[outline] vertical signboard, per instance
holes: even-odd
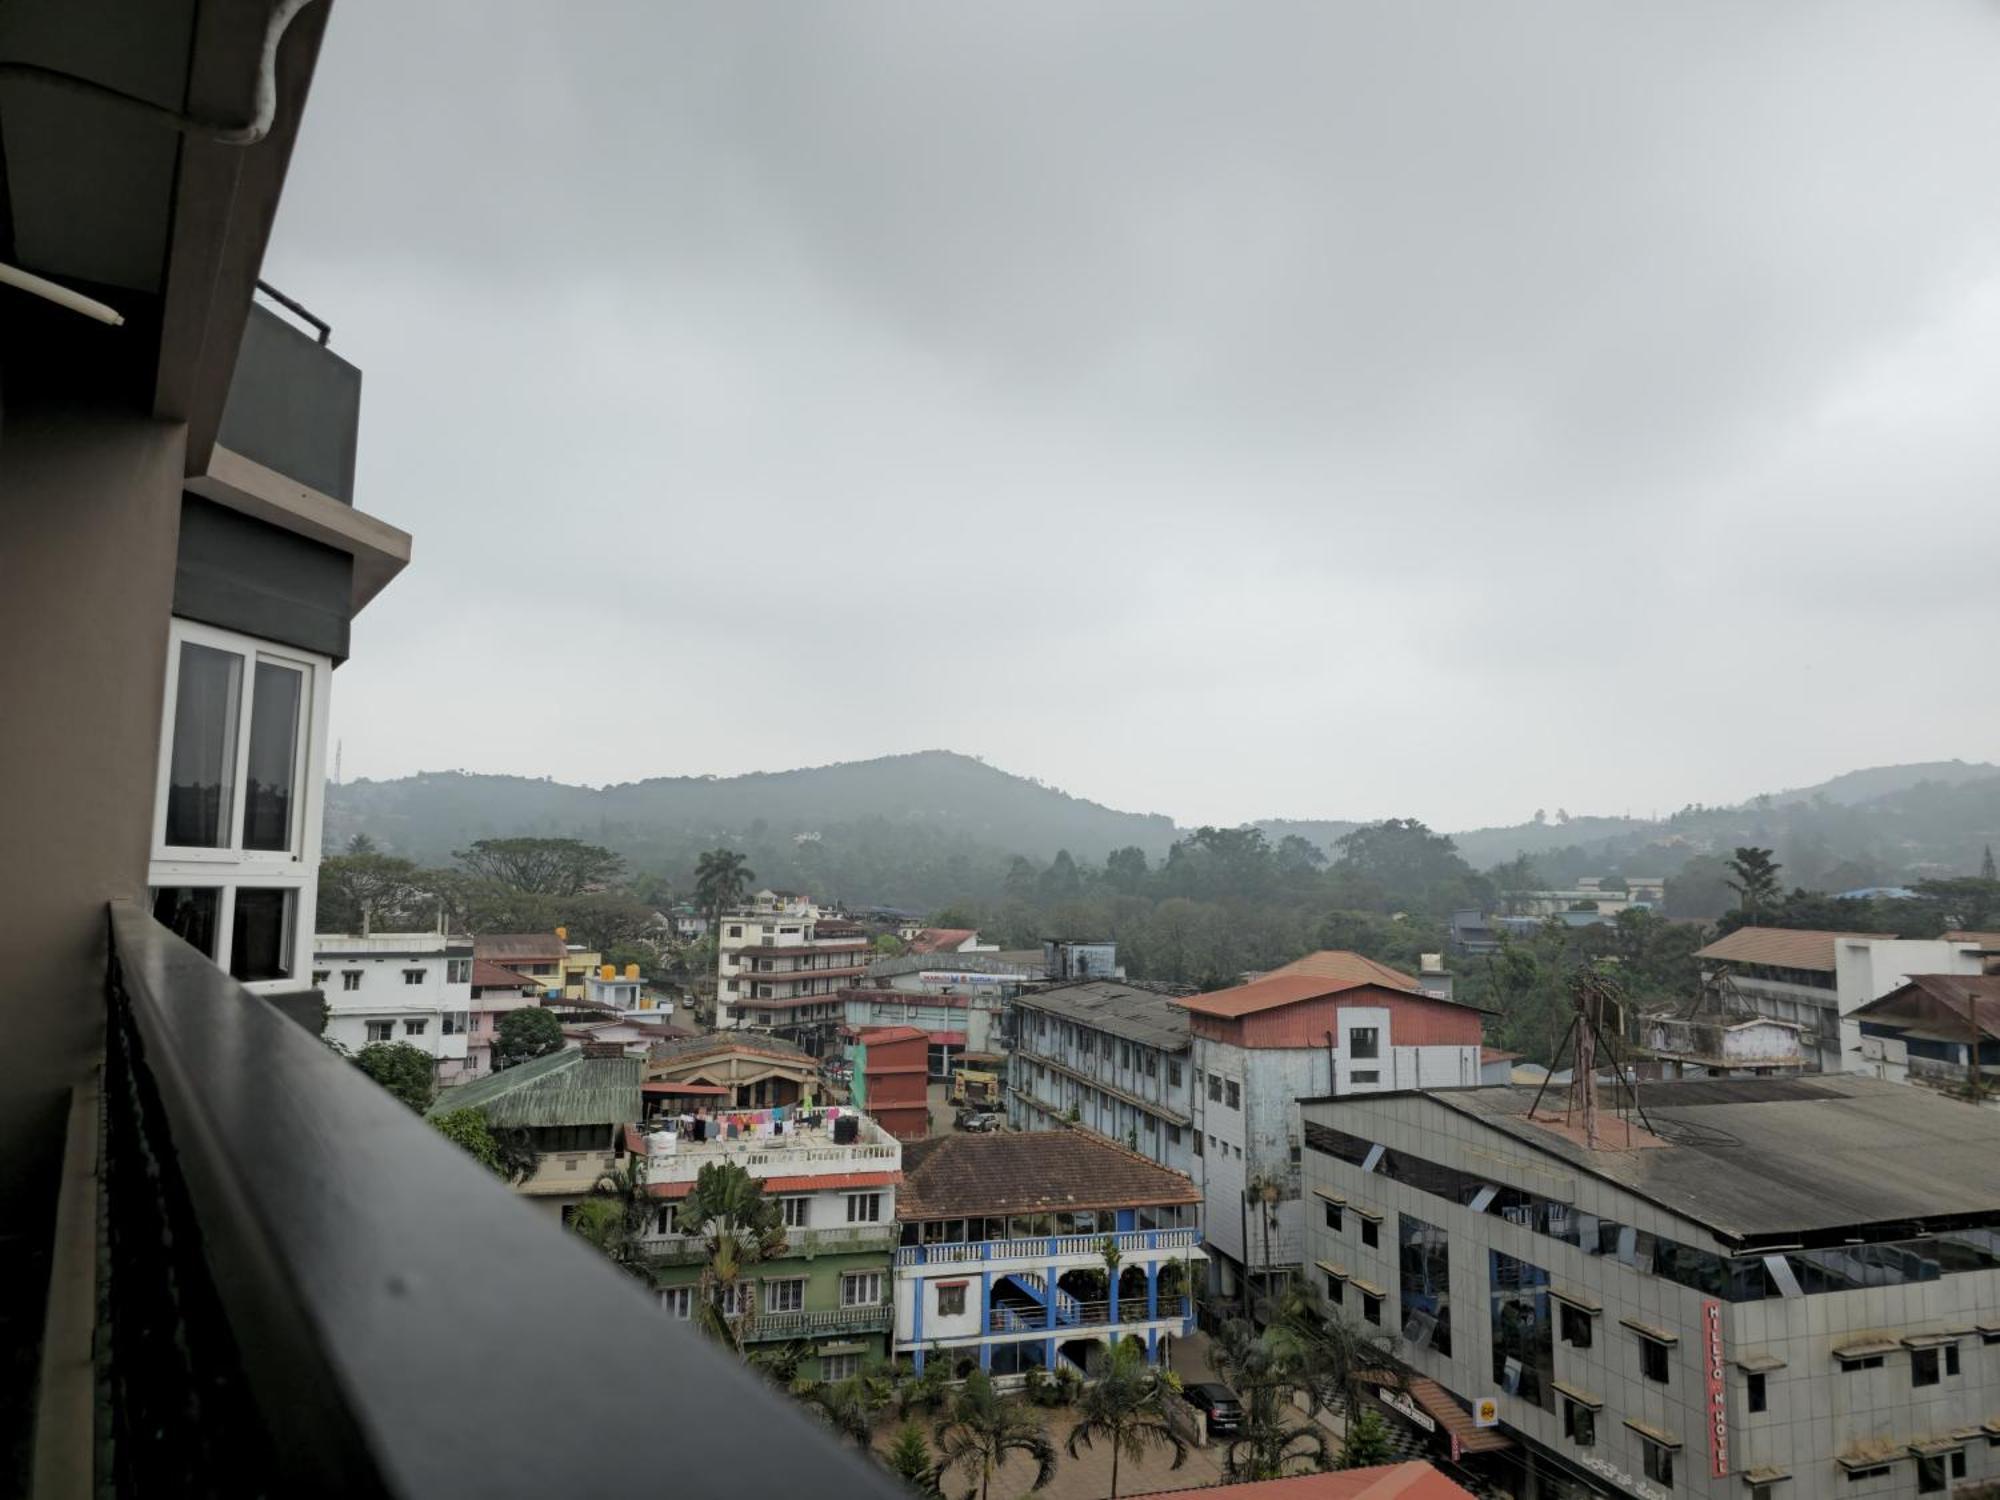
[[[1724,1341],[1722,1327],[1722,1305],[1719,1300],[1704,1300],[1702,1311],[1702,1330],[1707,1409],[1707,1421],[1712,1477],[1727,1477],[1730,1471]]]

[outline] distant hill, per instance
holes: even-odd
[[[1158,858],[1177,834],[1168,816],[1117,811],[953,752],[928,751],[813,768],[727,777],[658,778],[596,789],[528,778],[441,773],[328,787],[328,846],[337,847],[358,831],[411,858],[438,862],[476,838],[507,835],[576,836],[605,844],[637,860],[675,857],[685,845],[784,848],[869,824],[919,835],[926,844],[998,851],[1045,861],[1066,847],[1077,860],[1100,861],[1111,849],[1136,844]]]
[[[747,853],[761,884],[804,887],[832,897],[932,910],[956,901],[993,898],[1014,855],[1043,865],[1064,848],[1080,863],[1096,864],[1112,849],[1135,844],[1157,862],[1181,831],[1166,815],[1122,812],[949,751],[931,751],[814,768],[728,777],[661,778],[595,789],[527,778],[441,773],[329,787],[326,823],[330,849],[363,831],[387,849],[427,863],[443,863],[475,838],[513,835],[578,836],[624,853],[633,868],[684,876],[701,850],[724,844]],[[1758,797],[1732,807],[1689,807],[1661,820],[1585,816],[1452,833],[1462,855],[1479,870],[1527,853],[1552,885],[1586,874],[1671,875],[1690,859],[1752,843],[1776,849],[1787,883],[1834,890],[1975,869],[1986,843],[2000,847],[2000,766],[1952,761],[1854,770],[1815,786]],[[1295,833],[1335,856],[1337,842],[1357,821],[1271,819],[1256,824],[1273,843]]]

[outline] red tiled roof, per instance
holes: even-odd
[[[823,1191],[848,1191],[876,1187],[896,1186],[903,1181],[903,1174],[895,1171],[771,1177],[760,1179],[767,1195]],[[656,1198],[675,1199],[687,1197],[695,1185],[692,1180],[647,1184],[647,1196]]]
[[[925,929],[909,942],[909,952],[913,954],[930,954],[954,951],[964,942],[977,937],[977,931],[969,929]]]
[[[858,1027],[857,1034],[864,1043],[872,1044],[924,1038],[930,1034],[919,1028],[911,1026]]]
[[[914,1143],[904,1149],[905,1187],[898,1204],[898,1217],[906,1221],[1077,1209],[1102,1209],[1199,1202],[1201,1194],[1187,1177],[1122,1147],[1071,1130],[955,1135]]]
[[[1375,988],[1418,997],[1424,994],[1415,979],[1351,952],[1330,951],[1313,954],[1246,984],[1173,1001],[1191,1011],[1224,1018],[1234,1018],[1361,988]]]
[[[1471,1500],[1471,1494],[1426,1462],[1410,1461],[1396,1464],[1202,1488],[1201,1496],[1215,1495],[1223,1500]],[[1191,1490],[1149,1492],[1133,1500],[1159,1500],[1170,1495],[1192,1495]]]

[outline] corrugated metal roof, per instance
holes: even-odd
[[[2000,1115],[1925,1090],[1856,1075],[1827,1075],[1809,1080],[1769,1079],[1644,1083],[1638,1093],[1654,1132],[1670,1144],[1643,1150],[1588,1149],[1563,1134],[1526,1118],[1535,1090],[1512,1086],[1439,1091],[1425,1096],[1436,1106],[1476,1120],[1706,1228],[1727,1242],[1765,1241],[1854,1226],[1885,1225],[1963,1215],[2000,1217]],[[1314,1114],[1345,1107],[1344,1100],[1312,1105]]]
[[[1968,1013],[1987,1037],[2000,1037],[2000,975],[1913,975],[1908,983],[1853,1012],[1857,1018],[1910,1028],[1927,1027],[1932,1035],[1958,1042],[1966,1041]]]
[[[1184,1050],[1189,1044],[1188,1013],[1170,996],[1141,987],[1108,980],[1085,980],[1018,996],[1014,1003],[1016,1010],[1032,1010],[1167,1051]]]
[[[1370,987],[1407,995],[1424,995],[1416,979],[1353,952],[1330,950],[1314,953],[1248,983],[1178,1001],[1181,1006],[1206,1015],[1235,1018],[1357,988]]]
[[[1697,951],[1696,958],[1829,973],[1835,972],[1837,945],[1844,940],[1892,939],[1893,934],[1842,932],[1744,926]]]
[[[642,1060],[633,1057],[588,1057],[580,1049],[567,1050],[506,1069],[472,1083],[444,1091],[429,1113],[433,1115],[456,1109],[479,1108],[491,1125],[504,1128],[618,1124],[637,1119],[641,1112]]]

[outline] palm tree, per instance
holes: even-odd
[[[1294,1427],[1289,1419],[1295,1397],[1305,1399],[1309,1418],[1327,1407],[1337,1388],[1337,1374],[1317,1344],[1280,1318],[1259,1334],[1246,1320],[1232,1319],[1221,1326],[1210,1345],[1210,1361],[1222,1378],[1236,1390],[1244,1411],[1241,1429],[1225,1452],[1225,1477],[1233,1482],[1281,1478],[1305,1462],[1318,1471],[1330,1468],[1333,1460],[1324,1429],[1316,1422]]]
[[[1092,1354],[1092,1383],[1085,1387],[1077,1403],[1077,1419],[1066,1444],[1071,1458],[1080,1458],[1079,1448],[1093,1448],[1098,1439],[1107,1440],[1112,1448],[1109,1500],[1117,1500],[1121,1456],[1142,1460],[1149,1445],[1172,1449],[1174,1470],[1184,1465],[1188,1444],[1168,1421],[1164,1401],[1180,1384],[1172,1374],[1147,1367],[1138,1344],[1122,1340],[1106,1355]]]
[[[701,1330],[741,1353],[745,1335],[756,1319],[754,1284],[745,1278],[751,1267],[784,1254],[786,1249],[780,1206],[764,1196],[763,1184],[734,1162],[714,1162],[702,1165],[693,1188],[680,1207],[678,1221],[684,1233],[703,1237],[706,1260],[698,1285],[691,1318]]]
[[[713,924],[719,924],[722,912],[738,904],[743,898],[755,877],[744,856],[725,847],[702,853],[697,863],[695,889],[697,898]]]
[[[940,1475],[956,1468],[978,1479],[977,1500],[987,1500],[993,1474],[1012,1454],[1023,1454],[1035,1461],[1037,1472],[1030,1489],[1039,1490],[1051,1483],[1056,1469],[1056,1452],[1039,1419],[1022,1403],[1000,1398],[985,1370],[973,1370],[952,1402],[948,1417],[939,1423],[935,1436]]]
[[[642,1279],[651,1279],[641,1239],[648,1223],[660,1205],[648,1196],[643,1155],[635,1154],[628,1158],[626,1165],[602,1172],[593,1185],[591,1195],[572,1212],[569,1226],[615,1264]]]
[[[792,1389],[800,1400],[816,1408],[834,1430],[864,1450],[870,1448],[875,1418],[892,1400],[891,1379],[880,1370],[863,1370],[845,1379],[832,1382],[797,1382]]]

